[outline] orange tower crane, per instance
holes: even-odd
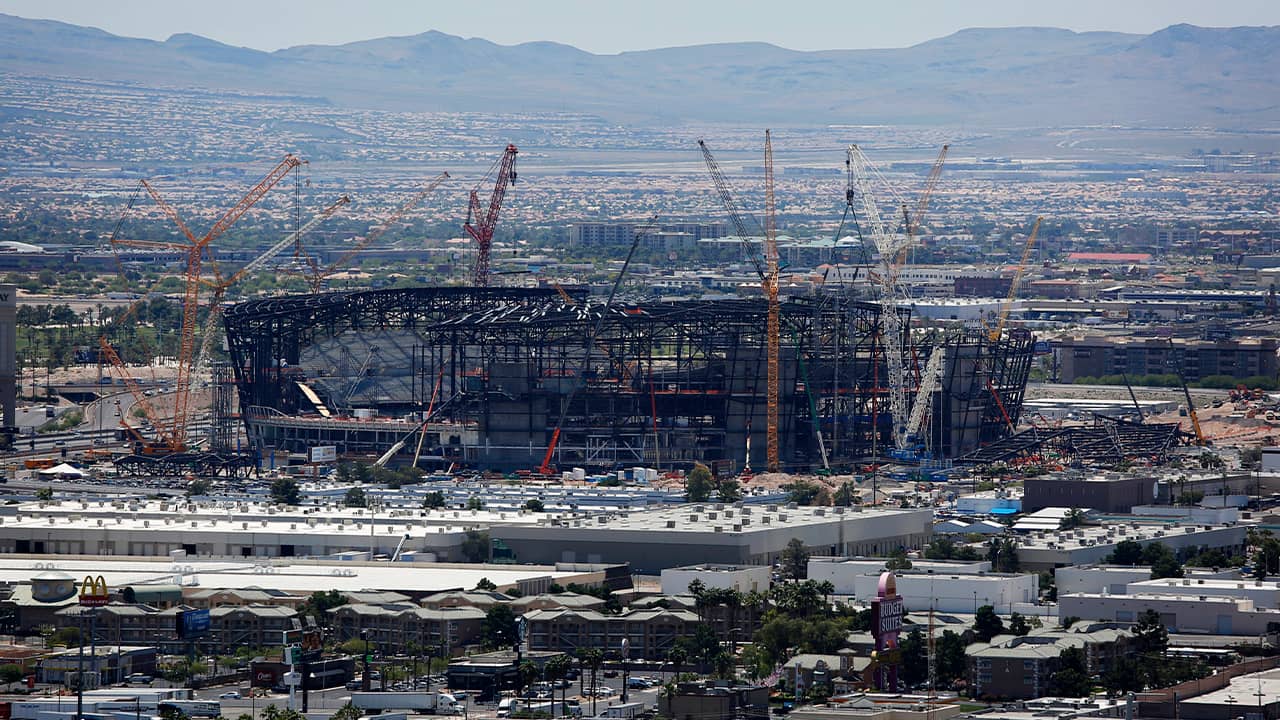
[[[496,179],[487,210],[482,209],[477,189],[473,189],[470,194],[467,220],[464,225],[464,229],[477,243],[477,256],[473,274],[473,284],[481,288],[488,285],[490,272],[489,267],[492,241],[499,213],[509,184],[514,184],[517,178],[516,165],[517,147],[510,143],[495,166],[497,168]],[[486,176],[493,173],[493,167]],[[477,224],[472,224],[473,218]]]
[[[776,232],[776,213],[771,136],[770,130],[765,131],[765,233],[764,252],[766,264],[766,271],[763,287],[767,302],[767,393],[766,397],[767,417],[766,435],[767,443],[767,465],[769,472],[778,472],[780,468],[778,428],[779,424],[779,370],[780,334],[779,268]]]

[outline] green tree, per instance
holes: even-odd
[[[1147,609],[1139,618],[1133,629],[1135,646],[1140,654],[1164,656],[1168,643],[1168,632],[1158,612],[1153,609]]]
[[[817,484],[803,480],[798,480],[783,485],[781,489],[785,490],[788,494],[788,502],[792,502],[800,505],[808,506],[817,503],[821,494],[821,489]]]
[[[330,720],[358,720],[364,714],[349,701],[348,701],[331,716]]]
[[[948,686],[958,679],[965,677],[966,668],[965,644],[961,635],[951,630],[943,630],[937,644],[936,672],[939,685]]]
[[[489,561],[490,539],[488,532],[476,530],[467,530],[463,541],[460,547],[460,552],[465,561],[471,563],[483,563]]]
[[[704,502],[709,499],[713,488],[711,471],[707,467],[698,463],[688,474],[686,480],[686,498],[688,502]]]
[[[1025,636],[1030,632],[1031,627],[1024,616],[1019,613],[1015,612],[1011,614],[1010,621],[1008,628],[1008,632],[1016,636]]]
[[[331,590],[326,592],[316,591],[311,594],[300,610],[301,615],[314,617],[322,625],[327,625],[331,616],[331,610],[346,604],[347,600],[343,594],[336,590]]]
[[[798,538],[792,538],[786,545],[782,554],[782,571],[788,577],[794,579],[802,579],[807,577],[807,566],[810,555],[803,542]]]
[[[363,508],[367,507],[368,502],[365,491],[359,487],[350,487],[345,494],[344,503],[346,507]]]
[[[1059,657],[1059,669],[1051,675],[1050,683],[1051,693],[1057,695],[1065,697],[1083,697],[1089,694],[1092,688],[1091,679],[1087,669],[1086,659],[1082,649],[1075,647],[1070,647],[1063,650]]]
[[[892,553],[885,565],[886,569],[893,571],[903,570],[907,570],[911,569],[913,565],[904,549],[899,548]]]
[[[54,492],[52,488],[48,486],[36,490],[34,496],[36,500],[45,502],[52,501],[54,497]]]
[[[717,491],[718,499],[724,503],[733,503],[742,499],[743,495],[740,485],[736,480],[730,479],[726,479],[719,482],[717,486]]]
[[[524,508],[532,512],[539,513],[544,512],[545,508],[543,502],[537,498],[532,498],[525,502]]]
[[[482,577],[477,583],[475,587],[476,590],[487,591],[496,591],[498,586],[486,577]]]
[[[517,617],[508,603],[497,603],[489,609],[482,624],[482,636],[485,646],[491,649],[508,649],[514,647],[518,639],[517,624]]]
[[[1108,694],[1113,697],[1119,696],[1129,692],[1140,692],[1146,688],[1146,672],[1141,660],[1125,657],[1114,659],[1109,669],[1101,677],[1101,681]]]
[[[25,673],[20,665],[9,663],[0,665],[0,682],[7,683],[17,682],[23,678]]]
[[[1135,541],[1126,539],[1118,542],[1113,551],[1108,558],[1108,562],[1119,565],[1123,565],[1134,566],[1142,564],[1143,546],[1139,543]]]
[[[980,642],[988,642],[995,636],[1003,632],[1004,628],[1002,620],[995,612],[991,605],[984,605],[979,607],[975,616],[974,627],[975,638]]]
[[[472,495],[474,496],[469,497],[466,504],[466,509],[478,511],[484,509],[484,501],[478,496]]]
[[[928,650],[926,641],[919,626],[915,624],[899,645],[901,652],[901,677],[904,684],[909,688],[915,687],[928,680]]]
[[[856,483],[852,481],[844,481],[833,495],[833,504],[837,506],[851,506],[860,502],[860,497]]]
[[[439,491],[433,491],[425,494],[422,503],[423,509],[437,509],[445,507],[446,501],[443,493]]]
[[[270,497],[273,503],[288,505],[299,505],[301,501],[301,495],[299,486],[296,480],[289,478],[281,477],[273,481],[270,487]]]

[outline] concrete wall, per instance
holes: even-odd
[[[1099,593],[1124,594],[1129,583],[1150,579],[1151,573],[1150,568],[1142,566],[1136,567],[1101,566],[1071,566],[1059,568],[1055,572],[1055,582],[1059,596],[1071,593]]]

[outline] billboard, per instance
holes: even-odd
[[[336,446],[317,446],[310,448],[309,455],[309,462],[314,463],[325,463],[336,462],[337,458],[337,450]]]
[[[176,629],[178,637],[185,639],[200,637],[208,633],[211,625],[209,609],[193,609],[183,611],[176,616]]]

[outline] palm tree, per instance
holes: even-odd
[[[681,668],[687,664],[688,656],[684,648],[677,645],[670,650],[667,656],[669,661],[673,667],[673,674],[677,680],[680,674]]]
[[[597,673],[603,659],[603,654],[601,650],[594,648],[580,648],[578,652],[580,663],[580,668],[584,669],[589,669],[591,674],[592,700],[592,716],[596,716],[596,698],[594,690],[596,687]],[[581,681],[585,673],[580,674],[580,689],[581,687]]]

